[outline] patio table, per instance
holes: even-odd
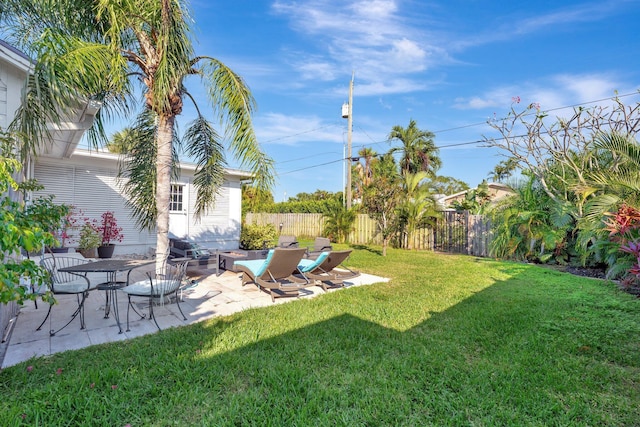
[[[120,324],[117,297],[117,290],[127,285],[129,281],[129,275],[133,269],[155,263],[153,259],[144,260],[126,259],[106,259],[102,260],[60,269],[60,271],[74,273],[107,273],[107,281],[99,284],[97,290],[105,290],[106,294],[105,318],[109,318],[111,304],[113,306],[114,316],[121,335],[122,329]],[[116,280],[117,273],[127,272],[127,278],[126,282]]]

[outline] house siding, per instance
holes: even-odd
[[[117,180],[117,157],[93,156],[88,152],[80,155],[75,154],[69,159],[61,159],[39,158],[35,165],[33,175],[44,187],[43,191],[34,192],[34,197],[53,194],[56,202],[70,204],[82,211],[83,216],[98,219],[104,211],[114,211],[119,226],[123,228],[124,241],[116,244],[115,255],[136,254],[146,255],[155,251],[156,236],[155,231],[138,230],[121,190],[123,182]],[[187,233],[175,237],[187,239],[208,248],[217,249],[235,249],[239,248],[240,223],[240,206],[231,208],[232,203],[240,203],[240,178],[225,180],[225,184],[221,189],[214,208],[198,221],[195,217],[196,190],[192,183],[194,174],[190,168],[186,168],[177,182],[186,186],[186,212],[176,215],[187,215]],[[171,221],[175,220],[172,213]]]

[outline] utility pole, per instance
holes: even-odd
[[[352,126],[353,122],[352,118],[353,104],[353,94],[354,76],[354,72],[352,72],[352,76],[349,87],[348,116],[348,131],[347,144],[346,167],[347,180],[346,189],[346,208],[349,209],[351,208],[352,200],[352,169],[351,165],[352,151]]]

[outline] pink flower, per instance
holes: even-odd
[[[62,368],[58,368],[56,372],[56,375],[61,375],[63,371],[63,369]]]
[[[113,385],[111,386],[112,390],[115,390],[119,387],[117,385]]]
[[[29,365],[31,366],[29,366],[26,368],[27,372],[31,372],[33,370],[33,366]]]
[[[90,389],[91,387],[92,389],[95,387],[95,383],[91,383],[90,385]]]

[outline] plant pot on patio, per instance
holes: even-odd
[[[68,253],[69,251],[69,247],[58,247],[54,248],[47,248],[47,252],[48,251],[52,253]]]
[[[97,249],[99,258],[111,258],[115,249],[115,244],[108,244],[110,245],[99,246]]]
[[[78,252],[85,258],[95,258],[97,257],[97,253],[96,248],[88,248],[86,249],[77,249],[77,253]]]

